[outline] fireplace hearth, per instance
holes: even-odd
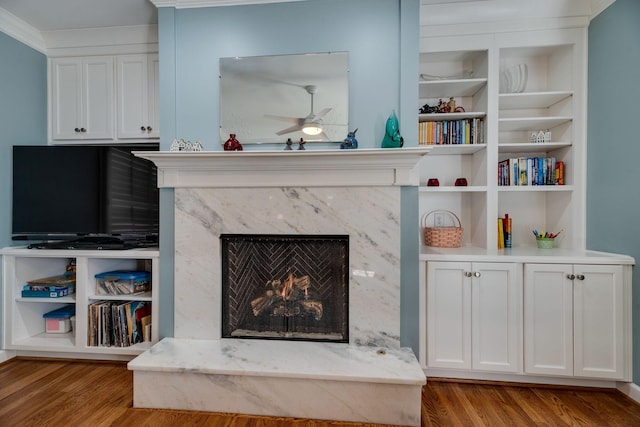
[[[222,338],[263,338],[317,341],[348,342],[348,264],[349,236],[303,235],[230,235],[224,234],[220,236],[222,253]]]

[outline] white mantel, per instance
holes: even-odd
[[[199,152],[134,152],[137,156],[151,160],[158,166],[158,187],[163,188],[176,188],[197,187],[202,188],[265,187],[398,186],[416,186],[420,182],[416,166],[420,159],[431,151],[431,147],[413,148],[383,149],[328,150],[256,151],[227,152],[223,151]]]

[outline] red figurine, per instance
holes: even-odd
[[[224,143],[224,151],[242,151],[243,149],[242,145],[240,143],[236,138],[236,134],[230,134],[230,138]]]

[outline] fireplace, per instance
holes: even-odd
[[[348,284],[349,274],[348,251],[348,236],[310,235],[289,235],[221,234],[222,279],[222,338],[261,338],[316,341],[348,342]]]
[[[432,147],[396,149],[321,150],[262,152],[141,152],[136,154],[152,160],[159,166],[158,180],[160,188],[173,188],[174,214],[174,336],[165,338],[128,364],[134,372],[134,407],[199,410],[415,426],[420,425],[421,389],[426,379],[411,349],[400,347],[401,256],[414,256],[411,244],[400,244],[409,231],[417,235],[417,221],[409,221],[401,211],[404,187],[418,185],[417,163]],[[342,343],[323,340],[225,338],[223,331],[231,335],[251,328],[240,318],[253,316],[252,302],[259,304],[267,291],[283,292],[284,283],[322,304],[323,318],[336,310],[323,296],[325,284],[310,270],[285,257],[279,268],[253,273],[258,287],[238,292],[246,314],[235,316],[233,329],[222,326],[231,310],[225,307],[224,270],[222,258],[229,249],[225,237],[274,238],[286,247],[288,236],[300,241],[294,253],[311,252],[307,245],[323,242],[324,237],[348,237],[348,242],[330,242],[340,249],[330,249],[334,259],[344,259],[335,267],[335,282],[346,281],[342,304],[349,307],[344,311]],[[296,309],[276,301],[266,313],[289,313],[277,319],[278,329],[269,333],[275,335],[291,335],[291,325],[280,326],[285,320],[298,322]],[[234,274],[240,276],[248,270],[240,267]],[[309,330],[295,330],[295,334],[309,334]],[[418,283],[406,283],[410,290]],[[339,333],[323,331],[327,336]]]

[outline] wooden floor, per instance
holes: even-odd
[[[123,363],[106,363],[27,359],[13,359],[0,365],[0,427],[53,426],[154,426],[220,426],[259,427],[371,426],[371,424],[361,424],[293,419],[164,410],[132,409],[132,374]],[[640,426],[640,405],[618,391],[477,384],[430,380],[424,388],[422,402],[422,426]]]

